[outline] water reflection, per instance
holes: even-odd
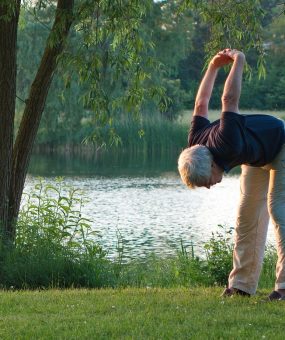
[[[123,156],[110,158],[107,163],[95,159],[71,158],[67,159],[62,157],[38,156],[34,155],[26,185],[26,191],[30,190],[30,186],[34,183],[36,175],[47,176],[52,181],[54,176],[66,176],[65,180],[73,186],[83,189],[91,201],[84,206],[83,212],[92,219],[94,228],[102,234],[101,242],[112,257],[116,255],[117,241],[122,238],[125,252],[128,257],[144,256],[152,252],[165,255],[173,253],[180,245],[181,239],[186,246],[194,242],[198,247],[211,237],[211,233],[217,230],[219,223],[233,228],[235,221],[236,209],[239,193],[239,186],[238,175],[226,176],[222,182],[209,190],[203,188],[195,190],[188,190],[181,182],[176,171],[176,155],[166,161],[159,158],[150,165],[139,159],[128,161]]]
[[[154,151],[150,150],[146,153],[134,151],[131,152],[123,149],[119,149],[109,152],[97,151],[91,151],[84,153],[72,153],[68,154],[64,153],[36,154],[32,155],[29,169],[29,173],[36,176],[88,176],[92,175],[108,177],[116,177],[121,176],[125,177],[132,176],[158,176],[162,173],[176,171],[177,157],[178,151],[174,150],[164,151]]]

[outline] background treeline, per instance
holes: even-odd
[[[157,84],[165,88],[168,99],[158,105],[151,100],[144,102],[142,117],[134,127],[135,135],[141,125],[142,136],[145,132],[143,121],[150,117],[159,116],[173,122],[183,110],[191,110],[194,104],[195,96],[202,74],[202,70],[205,64],[205,54],[204,47],[209,35],[209,28],[190,13],[182,16],[174,15],[173,1],[164,1],[155,4],[144,22],[142,36],[153,41],[154,45],[152,53],[160,63],[153,76]],[[37,144],[51,145],[78,144],[87,136],[93,133],[94,127],[92,117],[93,113],[85,105],[83,99],[87,85],[80,85],[80,77],[73,73],[68,74],[69,65],[61,64],[53,81],[37,138]],[[271,25],[264,23],[264,34],[266,45],[267,75],[265,79],[259,79],[257,70],[255,53],[250,51],[246,53],[248,62],[252,69],[245,77],[240,107],[244,109],[271,110],[283,110],[285,106],[285,72],[284,63],[285,41],[285,16],[277,18]],[[22,15],[22,23],[18,40],[19,45],[17,90],[18,102],[16,125],[20,120],[24,101],[27,96],[26,90],[29,86],[36,70],[49,32],[49,8],[39,17],[26,10]],[[217,110],[220,106],[220,98],[225,76],[222,71],[218,78],[211,102],[211,108]],[[132,127],[128,123],[126,117],[122,118],[118,115],[114,126],[123,134],[123,130],[131,131]],[[106,59],[106,68],[102,67],[107,86],[111,70],[108,66],[108,54],[103,44],[100,51]],[[128,80],[122,76],[114,87],[105,90],[115,94],[121,91]],[[78,35],[73,33],[69,49],[76,49]],[[154,121],[157,126],[159,121]]]

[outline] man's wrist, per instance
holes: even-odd
[[[208,66],[208,69],[215,70],[213,71],[218,71],[220,68],[220,66],[218,66],[212,61],[211,60]]]
[[[234,57],[234,61],[236,61],[236,60],[241,62],[245,62],[245,55],[241,52],[239,53],[237,53]]]

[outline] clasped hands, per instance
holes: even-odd
[[[245,56],[242,52],[235,49],[232,49],[228,48],[218,52],[212,59],[210,63],[210,64],[215,66],[216,67],[221,67],[231,63],[237,59],[240,59],[245,60]]]

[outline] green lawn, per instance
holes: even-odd
[[[263,291],[260,295],[252,298],[237,297],[224,299],[220,298],[221,288],[169,289],[146,289],[63,290],[0,292],[0,339],[284,339],[285,323],[284,317],[285,307],[285,302],[264,302],[267,292]]]

